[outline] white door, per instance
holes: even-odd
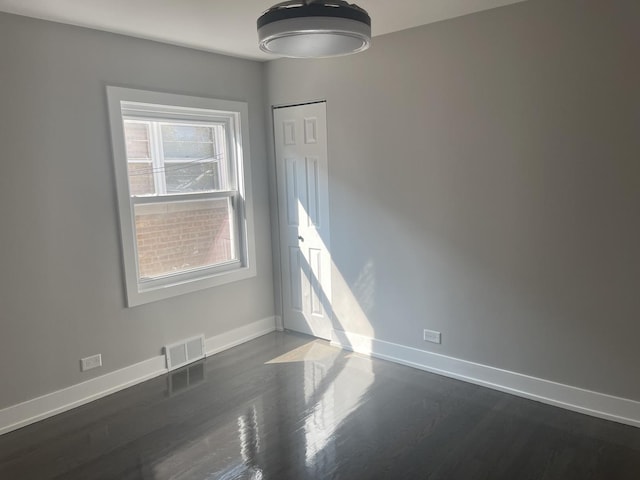
[[[326,104],[322,102],[274,109],[274,130],[276,153],[281,260],[283,285],[283,320],[285,328],[327,339],[331,338],[331,270],[327,158]]]

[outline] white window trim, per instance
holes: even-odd
[[[240,102],[108,86],[107,93],[117,194],[122,252],[128,306],[131,307],[192,292],[250,278],[256,275],[256,259],[248,124],[248,104]],[[134,203],[130,197],[126,147],[121,102],[134,102],[142,104],[136,114],[142,116],[151,114],[154,108],[145,109],[145,105],[167,105],[191,109],[190,116],[210,117],[210,110],[235,113],[236,153],[241,160],[237,162],[238,198],[232,198],[239,213],[236,217],[239,224],[234,229],[240,236],[238,256],[241,260],[222,265],[213,273],[203,273],[207,268],[167,276],[149,287],[138,280],[135,227]],[[197,199],[198,194],[189,194],[190,199]],[[138,204],[145,197],[137,197]],[[149,197],[149,202],[153,202],[156,197]],[[172,118],[169,113],[163,117]],[[180,113],[176,113],[176,118],[180,118]]]

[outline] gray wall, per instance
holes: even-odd
[[[328,112],[332,253],[335,265],[333,301],[336,312],[336,327],[389,341],[640,401],[637,367],[640,363],[640,131],[640,71],[637,52],[640,44],[640,3],[635,0],[535,0],[375,38],[371,49],[363,54],[338,59],[303,61],[279,60],[267,64],[268,101],[277,105],[327,98]],[[443,344],[439,347],[421,341],[423,327],[443,331]]]
[[[160,354],[163,344],[203,332],[207,337],[274,315],[265,141],[263,64],[105,33],[0,13],[0,268],[0,353],[0,408],[50,392]],[[258,269],[257,278],[129,309],[125,305],[113,171],[105,93],[106,84],[246,101],[249,105]],[[79,358],[102,352],[104,368],[80,374]]]

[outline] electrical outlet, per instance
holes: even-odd
[[[101,354],[91,356],[81,359],[81,371],[85,371],[97,368],[102,366],[102,361]]]
[[[425,329],[424,332],[424,341],[430,342],[432,343],[441,344],[441,333],[436,331]]]

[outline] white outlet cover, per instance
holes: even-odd
[[[441,332],[425,329],[424,332],[424,337],[423,337],[425,341],[438,344],[441,344]]]
[[[81,371],[85,371],[96,368],[102,366],[101,354],[97,354],[92,356],[81,359]]]

